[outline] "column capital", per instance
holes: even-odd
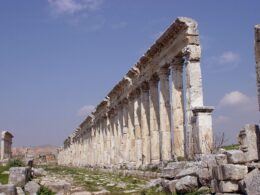
[[[123,106],[124,105],[128,104],[128,98],[124,98],[122,101]]]
[[[170,71],[168,67],[162,67],[162,69],[161,67],[158,73],[159,76],[161,78],[159,79],[167,77],[170,75]]]
[[[141,84],[141,88],[142,92],[150,91],[149,90],[149,83],[146,81],[145,81]]]
[[[183,57],[177,57],[175,58],[174,58],[173,62],[171,64],[171,68],[174,70],[183,70],[184,61]]]
[[[149,82],[150,86],[157,85],[160,79],[159,78],[158,74],[153,74],[150,79]]]

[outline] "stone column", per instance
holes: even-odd
[[[147,165],[151,163],[151,151],[150,132],[150,126],[149,121],[150,123],[149,100],[149,85],[147,82],[143,82],[141,88],[141,124],[142,142],[142,164]]]
[[[258,97],[259,111],[260,109],[260,24],[259,24],[255,26],[255,51],[256,67],[256,71],[257,87]]]
[[[110,133],[110,142],[111,146],[109,147],[111,148],[110,155],[110,161],[113,166],[115,163],[115,126],[114,113],[114,109],[112,108],[109,112]]]
[[[183,83],[183,60],[182,58],[180,59],[176,59],[174,63],[172,65],[172,103],[173,131],[173,138],[174,136],[173,143],[173,152],[176,158],[177,157],[184,157],[184,104]]]
[[[159,111],[159,98],[158,85],[159,79],[157,75],[155,75],[150,79],[149,83],[150,87],[150,125],[151,145],[151,160],[152,164],[158,164],[160,161],[160,144],[159,125],[160,120]]]
[[[129,160],[131,165],[135,165],[136,159],[135,139],[135,131],[134,126],[135,124],[134,119],[135,115],[134,102],[135,95],[131,93],[129,97],[128,106],[128,138],[130,142],[129,155]]]
[[[170,73],[168,67],[166,68],[161,68],[160,73],[159,71],[160,85],[160,99],[159,97],[160,103],[160,123],[161,143],[161,159],[164,161],[168,161],[172,159],[171,150],[171,140],[170,121],[171,121],[170,116],[170,96],[169,79],[169,75]]]
[[[110,121],[108,117],[108,116],[107,114],[105,118],[106,134],[106,148],[107,146],[106,151],[107,155],[106,156],[106,164],[109,165],[111,164],[111,128]]]
[[[135,142],[136,150],[136,166],[137,168],[141,166],[142,164],[142,145],[141,128],[140,126],[141,122],[141,111],[140,113],[141,107],[141,101],[140,90],[139,88],[135,90],[134,108],[134,122],[135,136],[136,140]]]
[[[130,153],[129,153],[131,142],[129,141],[131,141],[129,136],[128,119],[129,108],[128,107],[128,99],[125,98],[122,103],[123,103],[123,136],[124,146],[123,151],[124,163],[129,163],[130,157],[129,158]]]
[[[117,163],[122,164],[124,161],[124,156],[125,144],[125,140],[123,138],[123,126],[124,128],[123,120],[124,116],[123,118],[123,105],[121,101],[118,108],[118,158],[119,162]]]
[[[185,150],[186,156],[190,159],[194,158],[193,157],[194,150],[193,149],[193,145],[196,144],[193,139],[192,134],[193,136],[192,127],[192,118],[193,116],[192,109],[196,107],[202,107],[203,105],[202,81],[201,74],[200,60],[201,50],[200,46],[196,45],[191,45],[186,47],[185,53],[186,77],[186,127],[185,131],[186,129]]]

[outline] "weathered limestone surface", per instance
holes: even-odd
[[[10,132],[6,131],[2,131],[1,138],[2,139],[1,142],[1,160],[8,159],[10,159],[12,155],[12,142],[13,136]]]
[[[60,150],[58,156],[58,164],[63,165],[84,166],[117,167],[125,166],[137,168],[143,166],[155,165],[161,162],[165,163],[181,157],[193,158],[195,155],[199,155],[211,152],[212,142],[212,128],[211,113],[213,109],[203,105],[202,81],[200,62],[201,52],[197,23],[193,20],[189,18],[179,17],[149,49],[108,94],[107,96],[96,108],[64,142],[64,146]],[[182,83],[186,83],[185,87]]]
[[[241,149],[244,153],[247,161],[255,161],[259,159],[260,159],[260,133],[259,126],[257,125],[251,125],[247,124],[249,125],[245,125],[245,127],[241,129],[238,137],[238,141],[240,145],[240,151]]]
[[[213,167],[213,177],[217,179],[218,180],[239,180],[243,179],[248,172],[248,170],[247,166],[243,165],[223,164],[225,165],[216,166],[218,167]]]
[[[24,187],[24,185],[28,182],[30,178],[31,172],[30,168],[26,167],[13,167],[9,169],[10,174],[9,175],[9,179],[8,183],[10,184],[14,184],[16,186],[20,187]]]
[[[260,171],[257,169],[256,169],[252,171],[247,175],[246,175],[245,179],[242,180],[239,184],[242,191],[247,194],[260,194]]]
[[[0,194],[13,195],[17,195],[17,193],[15,185],[11,184],[6,184],[8,185],[0,185]]]

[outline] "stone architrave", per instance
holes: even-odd
[[[1,160],[8,159],[10,159],[12,156],[12,143],[13,135],[8,131],[2,131],[2,133],[1,137],[2,135],[1,139],[2,137],[1,144]]]
[[[257,87],[258,97],[259,109],[260,111],[260,24],[256,25],[255,26],[255,52],[256,68],[256,73]]]
[[[161,147],[161,151],[162,161],[168,161],[172,159],[171,148],[171,135],[170,120],[171,122],[170,115],[170,95],[169,80],[169,76],[170,72],[167,66],[166,68],[161,68],[160,73],[159,71],[160,85],[160,95],[159,99],[160,103],[160,121]]]

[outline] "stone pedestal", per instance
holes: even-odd
[[[205,107],[196,107],[192,110],[194,115],[192,119],[193,127],[193,141],[194,145],[193,146],[195,156],[197,154],[207,154],[212,153],[213,149],[213,139],[212,120],[212,116],[211,114],[214,109],[213,107],[209,107],[203,106]]]

